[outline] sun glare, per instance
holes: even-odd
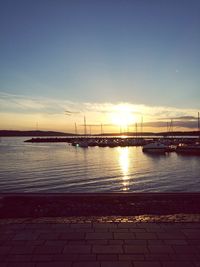
[[[111,119],[112,123],[119,126],[126,127],[136,122],[137,118],[136,117],[133,113],[133,112],[132,108],[128,105],[123,104],[125,105],[120,105],[116,106],[114,110],[111,114]]]

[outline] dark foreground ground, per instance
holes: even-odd
[[[76,220],[75,216],[73,222],[50,221],[46,222],[41,220],[37,222],[4,221],[0,223],[0,267],[7,267],[82,267],[180,267],[195,267],[200,266],[200,223],[157,223],[113,222],[87,222],[86,218],[81,223]]]
[[[114,193],[102,194],[97,194],[0,194],[0,218],[16,218],[31,217],[35,218],[40,217],[58,217],[81,216],[132,216],[148,214],[149,215],[168,215],[184,213],[185,214],[200,214],[200,193],[140,193],[136,194],[128,193]]]
[[[6,267],[83,267],[179,267],[200,266],[200,194],[184,194],[99,194],[47,195],[1,195],[0,204],[0,267]]]

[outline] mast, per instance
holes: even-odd
[[[173,137],[173,119],[171,119],[170,130],[171,128],[171,137]]]
[[[103,126],[101,122],[101,136],[103,133]]]
[[[198,111],[198,126],[199,138],[200,140],[200,115]]]
[[[137,123],[135,123],[135,133],[136,139],[138,134],[137,131]]]
[[[86,122],[86,117],[84,115],[84,135],[88,134],[87,133]]]
[[[142,139],[143,131],[143,115],[141,118],[141,137]]]
[[[77,126],[75,122],[75,134],[77,135],[78,134],[77,130]]]

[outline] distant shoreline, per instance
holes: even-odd
[[[0,130],[0,137],[34,137],[53,136],[84,136],[82,135],[77,135],[73,133],[68,133],[53,131],[42,131],[38,130],[30,131],[8,130]],[[159,136],[196,136],[196,137],[200,136],[200,131],[177,131],[172,133],[164,132],[155,133],[153,132],[141,132],[143,133],[138,132],[137,134],[134,132],[124,132],[120,134],[118,133],[112,133],[98,134],[94,134],[90,136],[118,136],[122,135],[133,136]]]

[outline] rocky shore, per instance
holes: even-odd
[[[30,217],[34,218],[47,217],[62,217],[85,216],[130,216],[151,215],[157,216],[179,214],[200,214],[200,193],[127,193],[89,194],[30,194],[0,194],[0,218],[25,218]]]

